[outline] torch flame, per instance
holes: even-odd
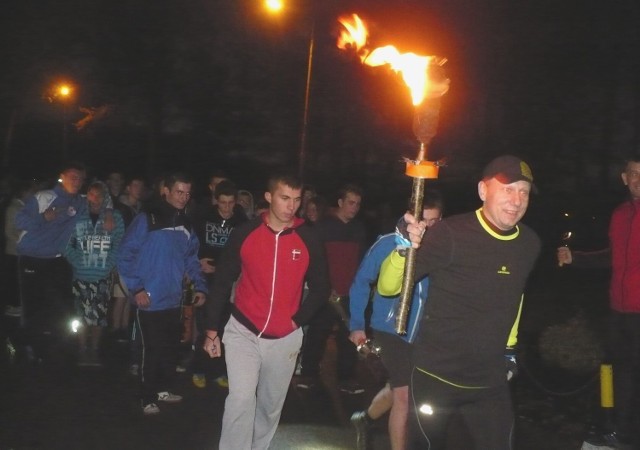
[[[341,49],[347,49],[348,47],[352,47],[358,52],[363,49],[366,44],[368,37],[368,31],[363,21],[355,14],[353,14],[349,17],[345,17],[338,19],[345,29],[341,31],[337,45]],[[361,58],[363,61],[366,56],[366,52]]]
[[[374,67],[388,64],[396,72],[401,73],[404,81],[410,89],[413,105],[418,106],[428,97],[440,97],[448,91],[449,85],[449,79],[430,80],[428,76],[430,65],[436,64],[441,66],[446,62],[446,58],[439,58],[435,56],[423,56],[412,53],[401,53],[392,45],[377,48],[369,52],[365,47],[367,43],[368,32],[366,24],[354,13],[352,16],[340,18],[339,21],[344,27],[338,40],[337,46],[342,49],[354,48],[364,64]]]

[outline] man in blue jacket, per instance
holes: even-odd
[[[185,174],[174,174],[166,178],[162,189],[163,199],[147,213],[138,214],[126,232],[122,242],[117,264],[121,278],[137,308],[136,325],[140,332],[143,349],[143,356],[140,369],[142,410],[145,415],[152,415],[160,412],[157,402],[175,403],[182,400],[181,396],[169,392],[170,383],[174,377],[180,338],[180,321],[184,279],[188,278],[195,285],[193,303],[197,307],[204,305],[207,287],[201,271],[198,256],[199,242],[189,218],[184,212],[191,195],[191,180]]]
[[[83,164],[76,162],[70,162],[65,165],[60,173],[59,183],[52,189],[39,191],[26,200],[24,207],[16,214],[15,225],[21,232],[16,246],[19,257],[20,290],[25,312],[25,345],[35,351],[36,356],[40,358],[50,338],[51,332],[60,331],[72,315],[71,286],[71,268],[62,255],[69,241],[79,215],[87,211],[87,200],[80,193],[86,177],[86,170]],[[105,227],[109,230],[113,229],[112,205],[110,200],[107,205],[108,211],[105,218]]]
[[[382,297],[376,289],[373,298],[373,310],[371,318],[371,326],[376,344],[382,348],[381,357],[383,364],[389,375],[388,383],[375,397],[366,411],[358,411],[353,414],[351,420],[357,431],[357,449],[368,449],[369,429],[370,424],[390,410],[388,429],[392,450],[399,450],[406,448],[408,405],[408,386],[412,368],[410,353],[410,346],[416,335],[427,294],[428,278],[424,278],[416,284],[411,305],[411,311],[407,326],[408,335],[400,336],[395,332],[396,311],[400,297]],[[369,301],[372,286],[377,280],[382,263],[396,247],[395,233],[389,233],[378,238],[368,251],[359,268],[349,292],[350,300],[350,340],[357,346],[364,344],[367,339],[365,331],[365,310]],[[423,218],[428,227],[436,224],[442,217],[443,204],[440,194],[435,191],[429,191],[425,196],[423,211]]]

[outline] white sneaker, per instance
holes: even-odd
[[[139,365],[137,364],[131,364],[128,370],[129,374],[137,377],[139,374]]]
[[[160,412],[160,408],[154,403],[150,403],[148,404],[143,406],[142,410],[144,415],[152,415],[159,414]]]
[[[21,317],[22,315],[22,308],[21,306],[17,306],[7,305],[5,311],[5,315],[11,317]]]
[[[158,401],[160,401],[168,403],[177,403],[181,401],[182,401],[183,397],[179,395],[168,392],[164,391],[166,392],[162,392],[158,393]]]

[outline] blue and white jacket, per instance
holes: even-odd
[[[391,233],[379,237],[377,241],[371,246],[360,265],[350,289],[349,295],[350,307],[350,331],[365,330],[365,310],[369,301],[372,284],[376,283],[382,263],[396,247],[395,233]],[[376,330],[396,335],[395,329],[396,311],[399,301],[399,296],[393,297],[382,297],[374,286],[375,292],[373,298],[373,310],[371,318],[371,327]],[[400,337],[411,344],[415,339],[426,300],[428,288],[428,278],[425,277],[416,284],[407,323],[407,334]]]
[[[120,247],[117,263],[119,273],[131,296],[143,290],[149,294],[152,303],[146,311],[156,311],[180,307],[183,292],[183,280],[186,275],[194,283],[195,291],[207,294],[208,290],[202,273],[198,256],[199,242],[190,221],[183,210],[178,210],[162,200],[160,206],[149,212],[137,215],[127,229]]]
[[[72,195],[67,193],[60,184],[51,189],[40,191],[26,201],[24,207],[16,214],[15,225],[21,232],[17,245],[17,251],[19,255],[41,258],[53,258],[61,256],[68,243],[75,224],[77,215],[85,212],[87,208],[86,198],[78,194]],[[55,209],[57,213],[55,218],[50,221],[45,220],[44,213],[50,207]]]

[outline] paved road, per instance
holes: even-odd
[[[70,449],[117,450],[151,449],[156,450],[216,449],[226,391],[211,383],[204,389],[194,388],[188,375],[179,375],[177,393],[184,394],[184,402],[173,405],[161,405],[162,413],[152,417],[142,417],[136,396],[138,383],[127,373],[126,350],[115,345],[104,351],[104,368],[79,368],[75,366],[73,353],[68,343],[54,344],[52,357],[40,364],[17,364],[3,368],[3,390],[0,413],[0,450]],[[351,413],[366,406],[379,387],[364,364],[359,366],[359,377],[368,390],[363,395],[347,396],[336,392],[332,364],[335,351],[330,345],[325,360],[324,388],[314,392],[303,392],[292,385],[283,412],[281,423],[271,449],[355,449],[355,435],[348,422]],[[565,416],[563,426],[549,421],[551,412],[538,407],[541,418],[521,417],[518,421],[517,450],[579,449],[584,428],[581,424],[574,424],[566,431],[571,422]],[[384,423],[379,423],[374,434],[375,450],[386,449],[389,445]],[[452,431],[453,450],[471,448],[465,440],[464,429]]]

